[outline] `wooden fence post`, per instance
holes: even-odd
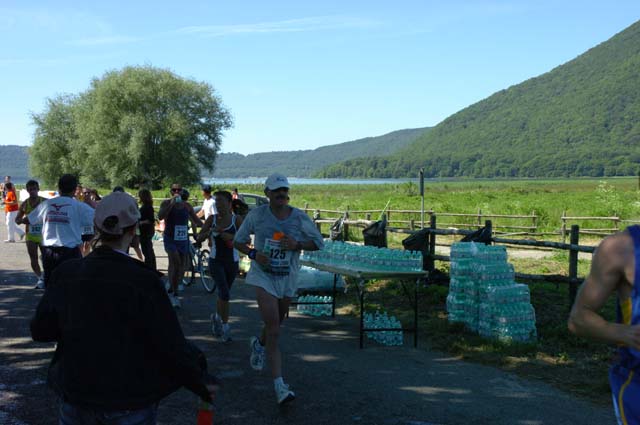
[[[305,202],[304,209],[305,214],[308,213],[308,205],[309,207],[308,201],[306,204]]]
[[[411,219],[409,225],[410,230],[413,231],[415,228],[415,220],[413,219]]]
[[[321,219],[320,210],[316,209],[313,216],[314,221]],[[316,221],[316,226],[319,232],[321,232],[321,223],[317,222]]]
[[[370,221],[371,219],[371,213],[366,213],[365,218],[366,220]]]
[[[345,222],[343,222],[343,239],[345,242],[349,240],[349,225]],[[347,206],[345,211],[344,214],[344,221],[348,220],[349,218],[349,206]]]
[[[427,269],[426,270],[430,273],[435,270],[435,260],[434,258],[435,254],[436,240],[436,236],[435,232],[430,232],[428,237],[427,258],[426,265]],[[435,230],[436,228],[436,215],[430,215],[430,229]]]
[[[491,237],[493,241],[493,236],[492,221],[490,220],[486,220],[485,223],[485,227],[488,231],[491,236]]]
[[[535,213],[535,211],[534,209],[531,213],[532,217],[533,231],[535,233],[537,233],[537,217]]]
[[[566,243],[566,210],[563,210],[562,216],[561,219],[561,233],[562,243]]]
[[[570,305],[572,306],[576,296],[577,292],[578,281],[577,277],[578,267],[578,252],[575,248],[579,242],[579,225],[572,225],[571,228],[570,241],[571,247],[569,253],[569,297]]]
[[[482,210],[479,208],[478,210],[477,223],[478,228],[482,227],[481,226],[482,220]]]

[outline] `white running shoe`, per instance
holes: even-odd
[[[216,314],[212,314],[211,316],[212,326],[212,331],[213,335],[217,337],[221,337],[223,333],[222,324],[221,318]]]
[[[222,333],[221,338],[223,342],[228,342],[232,341],[232,339],[230,331],[230,327],[227,323],[225,327],[225,325],[222,326]]]
[[[295,399],[295,393],[289,389],[289,385],[283,383],[279,383],[274,385],[276,395],[278,404],[282,405]]]
[[[174,294],[169,294],[170,299],[172,307],[177,308],[181,308],[181,302],[179,298]]]
[[[253,369],[257,371],[261,371],[264,367],[264,363],[265,351],[264,347],[259,343],[259,338],[254,336],[250,340],[250,346],[251,350],[250,359],[250,365]]]
[[[34,288],[35,289],[45,289],[45,287],[44,280],[40,277],[37,282]]]

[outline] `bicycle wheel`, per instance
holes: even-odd
[[[214,292],[216,287],[216,283],[210,273],[210,269],[208,265],[209,257],[209,251],[205,249],[200,252],[198,264],[199,264],[200,278],[202,284],[205,290],[209,293]]]
[[[190,260],[190,276],[189,283],[190,285],[194,283],[196,279],[196,274],[198,271],[198,263],[197,252],[194,252]]]

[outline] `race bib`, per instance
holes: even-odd
[[[188,226],[186,225],[176,225],[174,229],[174,240],[177,241],[187,241],[188,239]]]
[[[41,235],[42,231],[42,224],[36,224],[34,225],[29,225],[29,234],[34,235]]]
[[[279,276],[284,276],[289,275],[292,251],[284,249],[280,240],[266,239],[265,242],[264,252],[270,259],[270,273]]]

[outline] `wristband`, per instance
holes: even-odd
[[[248,257],[253,260],[255,260],[256,259],[257,251],[256,249],[251,249],[248,254]]]

